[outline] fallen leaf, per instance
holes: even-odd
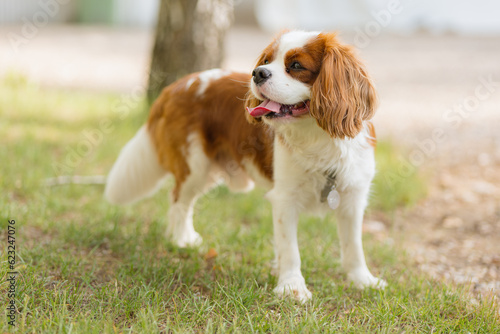
[[[216,258],[218,255],[217,251],[213,248],[210,248],[207,253],[206,253],[204,257],[205,257],[205,260],[208,260]]]

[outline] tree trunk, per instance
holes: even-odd
[[[193,72],[221,66],[224,53],[224,39],[226,31],[230,26],[233,14],[233,0],[161,0],[160,8],[148,84],[148,100],[150,104],[154,101],[164,87],[183,76]]]

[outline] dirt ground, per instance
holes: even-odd
[[[446,36],[437,37],[420,35],[415,37],[385,37],[370,49],[366,49],[366,57],[378,81],[381,104],[376,120],[379,133],[393,138],[411,149],[402,159],[402,169],[409,164],[417,166],[429,176],[429,196],[411,210],[398,213],[394,219],[395,228],[402,232],[408,252],[413,255],[420,269],[427,272],[433,277],[455,283],[469,285],[475,294],[500,296],[500,61],[500,38],[489,38]],[[488,87],[489,92],[482,96]]]
[[[412,209],[398,212],[393,219],[381,222],[367,221],[365,231],[388,236],[390,230],[401,231],[408,251],[414,258],[420,269],[437,278],[460,284],[472,283],[472,288],[475,293],[500,295],[500,37],[485,37],[419,34],[410,36],[379,35],[373,38],[359,50],[377,85],[381,104],[374,121],[380,138],[391,138],[409,148],[407,156],[402,156],[399,185],[404,186],[405,168],[417,167],[429,175],[429,196]],[[116,29],[102,27],[46,26],[15,52],[9,41],[8,33],[22,31],[20,26],[0,27],[0,76],[11,72],[22,73],[46,86],[120,92],[124,94],[136,94],[138,90],[144,89],[152,38],[150,30]],[[224,67],[248,72],[260,52],[273,36],[253,28],[235,27],[229,33],[227,39],[227,55]],[[355,41],[355,35],[345,34],[341,36],[347,43]]]
[[[409,240],[408,251],[414,256],[419,268],[429,273],[434,277],[460,284],[471,284],[472,292],[484,295],[493,294],[500,298],[500,188],[499,161],[487,165],[464,163],[452,166],[439,166],[441,170],[432,179],[430,196],[409,212],[398,215],[399,225]]]
[[[372,216],[365,223],[365,232],[376,234],[382,242],[388,238],[399,238],[400,243],[413,258],[419,268],[434,278],[469,287],[473,295],[500,298],[500,139],[488,141],[490,146],[485,150],[486,142],[475,150],[469,145],[470,154],[466,154],[463,149],[439,153],[439,157],[429,165],[425,167],[424,174],[428,175],[429,185],[429,195],[409,210],[399,210],[394,217],[378,217],[374,221]]]

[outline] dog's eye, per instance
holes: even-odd
[[[269,60],[265,59],[264,62],[265,65],[269,64]]]
[[[299,62],[295,62],[290,65],[290,69],[299,70],[304,69],[304,68]]]

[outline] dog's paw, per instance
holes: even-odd
[[[368,270],[356,270],[348,273],[348,280],[353,283],[354,286],[360,289],[370,288],[383,289],[387,286],[386,281],[373,276]]]
[[[291,297],[303,303],[307,301],[312,298],[312,294],[307,288],[303,276],[293,276],[291,277],[279,282],[277,287],[274,289],[274,293],[281,298],[287,297]]]
[[[171,237],[172,242],[176,245],[181,248],[195,247],[200,246],[202,242],[202,238],[197,232],[193,231],[190,231],[192,232],[181,234],[183,235],[175,236],[175,235]]]

